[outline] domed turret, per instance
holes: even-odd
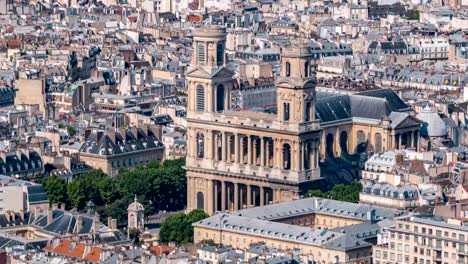
[[[443,137],[447,136],[448,132],[447,126],[443,120],[435,110],[431,109],[428,104],[420,113],[415,116],[423,122],[421,130],[421,135],[425,137]]]

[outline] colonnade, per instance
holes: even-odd
[[[408,132],[404,132],[396,133],[394,136],[394,148],[396,149],[409,148],[415,148],[417,151],[419,148],[419,131],[406,131]]]
[[[318,168],[319,164],[319,141],[309,141],[289,140],[274,138],[266,136],[251,135],[239,133],[233,133],[221,131],[193,131],[191,136],[195,138],[196,144],[190,146],[192,154],[198,158],[203,158],[216,161],[222,161],[240,164],[299,171]]]

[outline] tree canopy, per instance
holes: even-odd
[[[164,221],[163,221],[159,235],[159,241],[162,243],[176,242],[178,244],[187,244],[193,242],[193,228],[192,224],[210,216],[201,209],[196,209],[187,214],[180,212],[174,215],[169,217]]]
[[[317,190],[309,190],[306,195],[308,197],[317,197],[322,198],[333,199],[341,201],[357,203],[359,200],[359,194],[362,189],[362,185],[358,182],[353,182],[349,185],[339,184],[334,186],[330,191],[324,192]]]
[[[154,161],[140,167],[130,170],[123,170],[115,177],[110,177],[100,170],[93,170],[75,179],[71,182],[67,184],[65,180],[54,176],[43,179],[42,183],[51,203],[59,203],[63,204],[68,208],[76,208],[81,211],[85,210],[87,202],[91,200],[96,205],[96,209],[103,219],[109,216],[117,219],[119,223],[124,224],[127,220],[127,207],[133,200],[136,194],[138,199],[144,206],[147,214],[152,214],[160,210],[175,211],[182,210],[186,204],[186,181],[185,172],[182,167],[185,163],[184,159],[164,161],[162,164]]]

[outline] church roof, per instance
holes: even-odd
[[[339,95],[322,92],[319,94],[316,104],[316,118],[320,120],[322,124],[324,123],[337,121],[354,118],[358,118],[380,120],[383,116],[388,116],[393,112],[398,112],[407,111],[409,108],[391,89],[383,89],[382,90],[378,90],[353,94]]]

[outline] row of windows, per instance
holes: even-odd
[[[196,89],[196,111],[200,112],[204,112],[205,110],[205,90],[204,86],[200,85],[198,85]],[[225,90],[224,86],[220,84],[220,85],[217,86],[216,91],[216,110],[217,112],[221,112],[225,110]]]
[[[457,233],[453,232],[451,232],[451,234],[447,231],[442,232],[441,230],[435,230],[435,233],[432,228],[428,228],[424,227],[420,228],[418,226],[414,226],[413,228],[413,232],[418,233],[432,235],[434,235],[438,237],[443,237],[441,236],[448,238],[457,239]],[[458,234],[458,239],[461,241],[465,241],[466,237],[462,234]],[[405,224],[404,229],[410,231],[410,225],[406,225]],[[403,229],[403,224],[399,223],[398,227],[400,230]]]
[[[224,45],[222,42],[218,42],[216,48],[216,65],[220,66],[224,64]],[[207,60],[206,53],[206,45],[203,43],[198,43],[198,64],[202,65],[206,64]]]

